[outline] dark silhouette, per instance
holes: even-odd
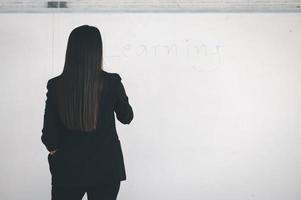
[[[124,124],[129,124],[133,120],[134,114],[120,76],[118,73],[111,73],[103,70],[102,42],[99,30],[94,26],[83,25],[74,29],[69,36],[66,54],[64,69],[62,74],[48,80],[42,133],[41,140],[49,152],[48,157],[49,167],[52,180],[52,199],[58,200],[62,199],[66,200],[70,199],[74,200],[81,199],[86,191],[89,200],[98,199],[102,199],[105,194],[107,199],[110,200],[116,199],[120,184],[120,181],[126,180],[126,176],[125,167],[121,145],[116,129],[114,111],[118,120]]]

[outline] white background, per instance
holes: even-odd
[[[130,125],[123,125],[117,121],[117,129],[121,141],[128,179],[121,184],[118,200],[296,200],[301,199],[301,134],[301,14],[261,13],[215,13],[153,14],[149,13],[119,14],[51,14],[0,14],[0,76],[1,90],[0,107],[1,129],[0,152],[1,158],[0,199],[13,200],[50,199],[50,175],[47,159],[47,151],[40,140],[46,96],[46,86],[47,80],[60,74],[63,69],[67,40],[71,30],[84,23],[98,27],[103,37],[105,71],[120,73],[134,111],[134,119]]]

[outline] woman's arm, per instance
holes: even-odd
[[[129,99],[127,95],[124,87],[122,83],[121,78],[119,74],[116,74],[115,79],[116,77],[115,81],[116,87],[115,86],[116,92],[116,101],[114,107],[114,111],[115,109],[116,116],[119,121],[124,124],[129,124],[133,119],[134,115],[132,107],[129,102]]]
[[[58,114],[56,105],[54,100],[55,94],[53,90],[53,79],[50,79],[47,83],[47,89],[45,105],[44,114],[44,118],[42,132],[41,139],[43,143],[46,147],[49,152],[53,152],[53,151],[58,149],[59,143],[59,135],[60,127]]]

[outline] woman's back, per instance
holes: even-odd
[[[130,104],[119,74],[106,72],[104,70],[102,95],[98,112],[97,128],[89,133],[81,131],[76,131],[66,128],[59,119],[57,103],[55,93],[56,82],[61,76],[54,77],[47,82],[47,98],[41,140],[49,151],[56,148],[59,150],[52,155],[48,153],[48,159],[53,185],[78,186],[100,185],[106,183],[126,180],[126,176],[125,167],[121,145],[116,129],[114,111],[118,120],[124,124],[129,124],[132,120],[134,116],[133,110]]]

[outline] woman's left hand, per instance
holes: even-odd
[[[51,150],[50,155],[53,155],[58,149],[52,151]]]

